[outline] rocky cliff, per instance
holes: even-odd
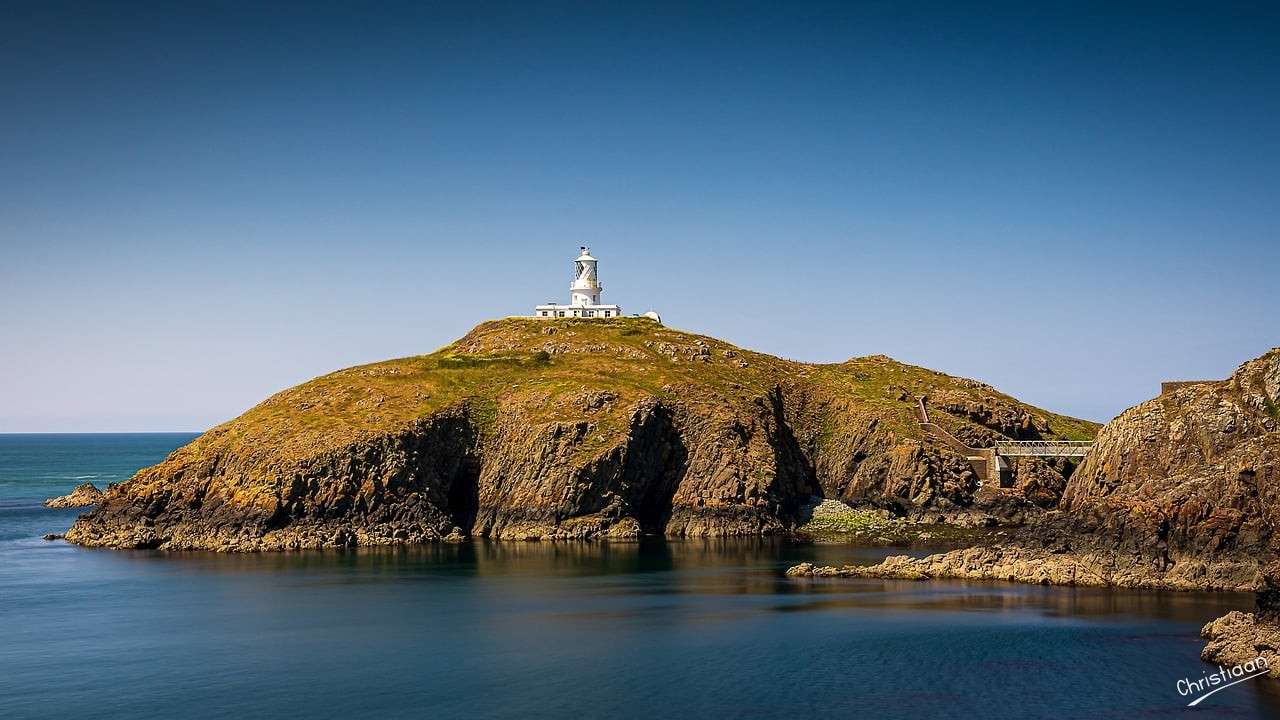
[[[90,546],[247,550],[409,543],[478,536],[504,539],[631,538],[643,534],[710,536],[778,533],[792,528],[813,495],[884,508],[899,514],[987,523],[1022,518],[1062,490],[1068,468],[1036,467],[1033,503],[1016,491],[995,497],[977,491],[977,479],[964,459],[920,431],[912,408],[922,394],[941,399],[934,421],[977,445],[1002,437],[1089,438],[1097,426],[1025,405],[985,385],[874,356],[824,366],[784,360],[638,319],[582,321],[510,319],[485,323],[436,353],[342,370],[280,393],[108,491],[96,510],[78,519],[66,538]]]
[[[1280,519],[1280,353],[1279,347],[1239,367],[1226,381],[1183,386],[1128,410],[1100,430],[1094,447],[1068,484],[1061,505],[1076,530],[1113,537],[1121,547],[1158,553],[1172,562],[1187,555],[1209,560],[1222,555],[1275,553],[1276,524]]]
[[[792,568],[793,574],[921,578],[958,577],[1013,580],[1041,583],[1187,589],[1252,590],[1263,586],[1263,566],[1280,551],[1280,539],[1275,531],[1280,511],[1280,347],[1244,364],[1225,381],[1183,385],[1130,409],[1103,427],[1082,465],[1070,475],[1057,510],[1039,516],[1000,545],[969,548],[923,558],[893,557],[874,567]],[[1028,473],[1020,484],[1043,484]]]

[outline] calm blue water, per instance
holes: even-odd
[[[231,555],[86,550],[38,538],[67,528],[77,512],[42,509],[38,502],[88,479],[99,483],[120,480],[189,439],[189,435],[0,436],[0,718],[500,717],[993,718],[1280,717],[1280,695],[1258,680],[1227,689],[1190,710],[1174,690],[1177,679],[1202,675],[1197,630],[1207,619],[1252,603],[1248,596],[1124,592],[955,582],[790,581],[781,572],[796,561],[873,561],[885,551],[761,541],[621,544],[474,544],[389,551]]]

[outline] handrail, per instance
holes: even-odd
[[[1090,441],[1050,441],[1046,440],[1016,441],[997,441],[994,446],[999,454],[1013,457],[1024,456],[1055,457],[1083,457],[1094,443]]]

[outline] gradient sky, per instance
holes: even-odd
[[[203,429],[234,416],[272,392],[346,365],[432,351],[488,318],[530,312],[534,303],[567,296],[571,257],[586,243],[600,259],[606,299],[633,313],[658,308],[668,324],[791,358],[824,362],[877,353],[986,382],[1048,409],[1102,421],[1157,393],[1161,379],[1218,377],[1280,342],[1280,21],[1275,5],[1019,3],[989,5],[876,3],[407,3],[403,4],[67,3],[41,1],[0,4],[0,432]]]

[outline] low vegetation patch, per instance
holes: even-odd
[[[806,509],[808,520],[795,531],[802,537],[816,542],[864,545],[921,545],[967,543],[982,537],[983,532],[975,529],[936,523],[922,523],[892,516],[888,511],[869,508],[853,508],[837,500],[825,499]]]

